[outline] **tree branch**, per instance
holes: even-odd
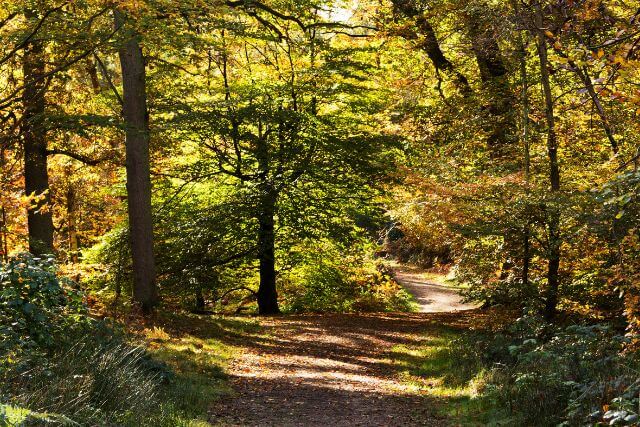
[[[376,31],[378,28],[364,25],[352,25],[335,22],[317,22],[306,24],[299,18],[293,15],[288,15],[280,12],[261,2],[254,0],[228,0],[224,3],[230,7],[243,9],[247,14],[255,18],[261,23],[276,32],[281,39],[284,35],[274,24],[259,16],[256,12],[256,10],[264,11],[270,15],[283,20],[293,22],[302,30],[306,32],[315,28],[338,28],[342,30],[353,29],[366,29]],[[353,37],[365,37],[368,35],[352,34],[342,31],[338,31],[338,33],[347,35]]]
[[[0,59],[0,64],[2,64],[12,57],[16,52],[22,48],[32,39],[42,26],[48,17],[53,13],[63,8],[69,1],[64,1],[61,5],[48,10],[42,17],[38,22],[32,31],[20,42],[9,51],[5,56]],[[6,24],[7,20],[11,19],[11,15],[2,24],[3,27]]]
[[[121,106],[123,105],[123,100],[117,89],[112,81],[104,64],[98,56],[94,50],[93,55],[100,68],[101,73],[107,82],[114,95],[118,101]]]
[[[46,152],[47,155],[64,155],[79,161],[85,164],[90,166],[94,166],[108,159],[106,156],[102,158],[93,159],[87,156],[67,150],[61,149],[47,149]]]

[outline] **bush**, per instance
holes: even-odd
[[[373,260],[367,258],[368,249],[353,245],[349,251],[327,241],[316,243],[321,247],[313,251],[306,253],[303,262],[288,272],[282,281],[283,308],[288,311],[297,312],[311,311],[316,312],[353,312],[376,311],[407,311],[412,309],[412,300],[410,295],[377,267]]]
[[[618,425],[638,425],[638,394],[640,386],[637,375],[640,364],[636,354],[625,350],[630,338],[619,334],[607,324],[575,325],[564,328],[548,325],[535,316],[523,316],[504,333],[489,337],[476,335],[466,341],[477,343],[468,347],[487,372],[484,379],[484,397],[494,402],[494,406],[505,409],[510,422],[520,425],[589,425],[601,422]]]
[[[76,289],[71,281],[57,276],[56,267],[52,258],[39,259],[27,254],[21,254],[0,266],[0,359],[6,362],[12,358],[18,358],[22,352],[35,352],[56,346],[58,340],[69,336],[70,329],[77,329],[87,325],[90,320],[85,316],[86,310],[82,300],[82,294]]]
[[[50,422],[74,425],[157,425],[160,385],[170,377],[168,369],[150,359],[144,350],[130,345],[109,325],[90,318],[83,303],[83,295],[71,281],[57,276],[57,271],[52,259],[41,259],[22,253],[0,267],[0,403],[5,403],[0,410],[0,424],[42,424]]]

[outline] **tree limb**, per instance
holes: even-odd
[[[108,159],[108,157],[93,159],[87,156],[67,150],[63,149],[47,149],[46,152],[47,155],[64,155],[79,161],[85,164],[90,166],[94,166]]]
[[[62,4],[47,11],[38,22],[32,31],[20,42],[13,47],[4,57],[0,58],[0,64],[2,64],[12,57],[15,53],[26,45],[35,35],[40,29],[48,17],[53,13],[63,8],[69,1],[62,2]],[[2,26],[4,26],[8,20],[12,18],[10,15],[7,20],[3,21]]]

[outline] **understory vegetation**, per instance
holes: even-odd
[[[465,422],[510,425],[639,425],[640,247],[640,0],[170,0],[4,0],[0,6],[0,424],[139,425],[205,425],[212,422],[211,403],[229,391],[223,372],[235,349],[261,334],[252,316],[414,311],[419,307],[383,264],[386,257],[449,275],[467,302],[481,307],[470,315],[511,319],[498,328],[436,329],[431,347],[397,349],[394,357],[425,392],[443,397],[447,413]]]
[[[406,382],[443,400],[438,409],[460,425],[536,425],[547,426],[568,425],[638,425],[640,383],[638,375],[640,364],[637,353],[627,350],[630,339],[619,333],[613,325],[595,324],[550,325],[536,314],[530,314],[514,319],[514,312],[508,313],[493,311],[489,313],[469,313],[463,317],[470,324],[447,326],[433,325],[427,328],[424,338],[426,343],[417,347],[397,346],[394,350],[397,365],[406,373],[403,377]]]
[[[225,392],[222,369],[231,350],[212,336],[210,340],[201,342],[185,333],[172,337],[158,327],[125,333],[120,325],[90,317],[84,298],[76,283],[57,276],[56,268],[51,259],[39,259],[23,253],[2,266],[0,272],[3,288],[0,294],[2,329],[0,344],[0,399],[3,403],[0,412],[1,425],[105,425],[158,426],[195,425],[206,422],[206,411],[211,399]],[[204,361],[190,356],[197,347],[208,355]],[[160,352],[154,345],[159,339],[168,341]]]
[[[231,335],[252,339],[261,335],[256,321],[249,318],[204,318],[184,312],[173,313],[167,312],[159,313],[153,319],[116,315],[119,322],[91,317],[87,304],[87,295],[78,290],[78,284],[58,276],[52,259],[39,259],[22,253],[0,269],[3,287],[0,301],[3,306],[0,363],[0,425],[113,425],[136,426],[186,426],[209,425],[208,410],[214,400],[229,393],[224,368],[238,351]]]

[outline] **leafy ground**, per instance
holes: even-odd
[[[249,344],[230,367],[231,383],[236,395],[220,402],[212,413],[212,421],[219,421],[226,425],[276,425],[283,426],[306,425],[440,425],[443,420],[436,415],[433,404],[413,387],[399,378],[394,347],[399,344],[416,345],[420,342],[423,319],[419,315],[405,314],[374,314],[370,315],[346,315],[300,316],[270,319],[261,322],[268,336]]]
[[[471,422],[469,404],[474,393],[469,386],[450,381],[452,372],[459,368],[448,350],[449,343],[467,329],[486,323],[492,316],[479,310],[453,311],[461,306],[455,297],[451,306],[437,305],[446,312],[301,315],[258,319],[243,317],[225,318],[194,316],[159,319],[139,331],[155,354],[173,367],[184,394],[185,412],[192,413],[197,423],[230,426],[265,426],[334,425],[338,426],[427,425],[446,425]],[[419,300],[434,290],[455,295],[454,291],[420,278],[419,272],[404,270],[396,274],[401,281],[411,274],[412,286]],[[428,302],[420,308],[429,311]],[[425,289],[418,289],[423,280]]]

